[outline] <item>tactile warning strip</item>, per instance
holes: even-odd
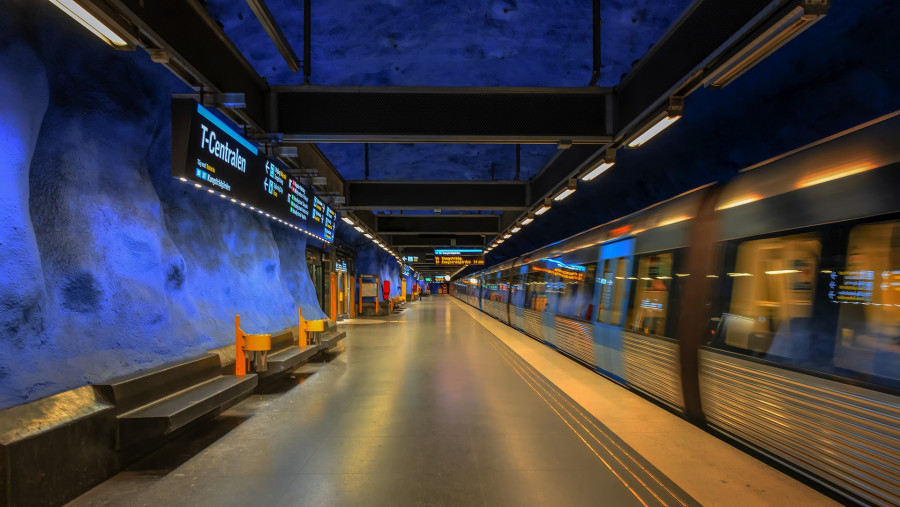
[[[597,457],[645,507],[654,506],[698,506],[701,505],[605,426],[546,378],[499,339],[491,336],[489,343],[513,369],[547,404]]]

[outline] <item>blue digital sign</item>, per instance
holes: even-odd
[[[333,241],[336,213],[308,187],[289,174],[288,170],[280,161],[266,157],[259,149],[207,109],[192,99],[172,99],[172,175],[183,181],[192,183],[197,187],[291,227],[305,231],[327,242]]]

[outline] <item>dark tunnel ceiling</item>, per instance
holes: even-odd
[[[900,47],[900,3],[893,0],[834,1],[827,17],[722,90],[699,90],[685,99],[685,117],[663,135],[637,150],[620,150],[616,167],[587,185],[579,184],[579,191],[489,254],[488,266],[713,181],[726,181],[742,168],[899,109],[900,68],[894,48]],[[591,64],[591,2],[428,2],[365,1],[312,3],[312,85],[587,86]],[[370,145],[370,178],[402,180],[427,179],[489,180],[492,166],[497,180],[510,179],[514,165],[514,147],[498,145]],[[691,1],[657,2],[602,1],[603,68],[599,85],[614,85],[685,10]],[[244,1],[209,0],[210,11],[261,75],[274,84],[301,83],[302,73],[292,74]],[[268,4],[297,53],[302,54],[302,1],[268,0]],[[347,180],[363,178],[362,145],[319,144]],[[522,146],[522,179],[535,175],[555,152],[554,146]],[[351,242],[363,241],[350,229],[344,238]]]
[[[586,86],[592,76],[592,2],[583,0],[544,1],[534,0],[387,1],[359,0],[348,2],[312,2],[311,84],[347,86]],[[370,144],[370,180],[513,180],[515,171],[515,146],[509,145]],[[691,0],[655,1],[601,1],[603,64],[599,86],[613,86],[681,14]],[[303,84],[302,72],[292,73],[244,0],[208,0],[210,13],[224,25],[224,30],[260,74],[273,84]],[[303,4],[301,0],[267,0],[267,4],[298,56],[303,54]],[[320,148],[347,180],[364,179],[364,150],[362,144],[319,144]],[[527,180],[541,169],[557,150],[553,145],[523,145],[520,179]]]

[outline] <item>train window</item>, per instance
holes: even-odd
[[[591,319],[593,312],[593,303],[594,281],[597,263],[590,263],[582,265],[572,265],[560,264],[553,267],[553,274],[548,276],[556,283],[551,292],[555,297],[556,307],[555,314],[587,320]]]
[[[750,355],[779,357],[802,362],[809,358],[813,335],[811,322],[816,278],[822,247],[819,234],[805,233],[779,237],[745,241],[738,246],[734,271],[726,274],[733,279],[729,313],[723,314],[717,335],[718,342],[730,348]]]
[[[603,261],[601,270],[598,274],[597,281],[600,286],[601,292],[598,313],[598,321],[604,323],[615,325],[621,325],[628,283],[629,258],[610,259]]]
[[[834,355],[834,365],[861,373],[896,379],[900,378],[900,221],[857,225],[850,233],[844,270],[830,273],[831,283],[835,285],[829,292],[829,300],[840,304]]]
[[[672,252],[641,256],[638,261],[636,276],[632,277],[636,284],[635,295],[627,322],[628,329],[655,335],[664,335],[666,330],[670,294],[673,278],[674,256]]]
[[[538,311],[543,311],[546,309],[547,299],[546,291],[547,281],[547,276],[546,272],[535,270],[533,265],[529,265],[529,269],[525,277],[525,308]]]

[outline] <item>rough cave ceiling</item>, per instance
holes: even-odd
[[[592,2],[581,0],[540,1],[536,0],[462,0],[453,2],[400,0],[358,0],[350,2],[312,2],[311,84],[343,86],[587,86],[592,73]],[[513,180],[515,172],[515,146],[509,145],[374,144],[370,146],[370,178],[389,180]],[[626,1],[602,1],[602,73],[598,85],[613,86],[681,14],[691,0],[659,2],[648,0]],[[226,32],[262,76],[272,84],[303,84],[302,72],[292,73],[245,1],[209,0],[210,13],[223,24]],[[268,0],[269,7],[298,56],[303,52],[303,0]],[[346,179],[364,179],[364,150],[362,144],[319,144],[321,148]],[[555,145],[524,145],[521,154],[521,179],[527,179],[537,173],[556,152]]]

